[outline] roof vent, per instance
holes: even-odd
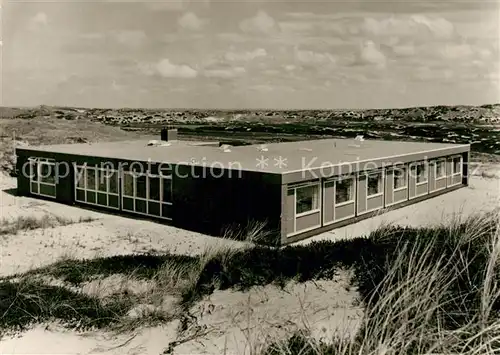
[[[164,141],[176,141],[178,138],[178,131],[176,130],[178,129],[166,127],[168,128],[163,128],[161,131],[161,140]]]
[[[363,135],[357,135],[355,138],[356,141],[360,141],[360,142],[364,141],[364,139]]]
[[[257,149],[260,151],[266,152],[268,151],[268,147],[264,144],[261,144],[257,146]]]
[[[220,149],[224,152],[231,152],[230,146],[226,144],[224,144],[220,146]]]

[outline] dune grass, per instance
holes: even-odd
[[[50,228],[78,223],[90,222],[94,220],[92,217],[80,217],[79,219],[75,220],[68,218],[55,215],[46,214],[39,217],[35,216],[20,216],[12,220],[6,219],[4,218],[0,220],[0,235],[15,235],[22,231]]]
[[[361,331],[353,341],[334,339],[329,343],[315,341],[308,337],[309,330],[305,329],[286,340],[272,344],[264,351],[265,355],[299,354],[303,355],[348,354],[495,354],[500,348],[500,264],[500,216],[493,214],[473,218],[445,227],[419,231],[415,238],[406,239],[401,230],[391,229],[377,232],[372,238],[391,243],[397,240],[395,252],[388,256],[385,263],[367,263],[374,272],[364,280],[372,279],[373,283],[360,283],[364,290],[366,309]]]
[[[267,347],[264,354],[411,354],[449,352],[486,353],[495,347],[500,348],[500,271],[499,267],[500,241],[499,210],[489,214],[477,216],[430,228],[408,228],[386,225],[364,238],[334,242],[326,241],[281,248],[254,246],[234,248],[221,245],[207,249],[202,255],[192,257],[167,254],[153,255],[118,256],[91,260],[65,260],[14,278],[1,284],[0,288],[13,289],[17,291],[0,292],[0,330],[61,318],[72,327],[77,323],[68,322],[67,315],[50,310],[49,306],[57,299],[68,308],[75,322],[89,326],[106,327],[116,324],[133,307],[134,298],[121,295],[112,302],[75,293],[71,295],[63,288],[49,288],[30,280],[41,275],[49,275],[77,287],[97,278],[120,274],[126,277],[152,281],[159,296],[174,295],[180,299],[180,314],[186,314],[196,301],[218,289],[246,290],[252,287],[272,284],[283,285],[292,280],[300,282],[322,279],[331,279],[341,269],[353,269],[352,285],[358,289],[366,312],[361,330],[354,341],[335,340],[331,343],[318,343],[308,338],[307,332],[296,334],[286,342],[275,342]],[[23,317],[18,316],[26,303],[29,310]]]

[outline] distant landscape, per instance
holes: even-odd
[[[27,108],[0,107],[1,125],[0,169],[11,173],[14,160],[13,137],[20,144],[32,145],[131,139],[159,134],[160,127],[175,126],[183,139],[202,139],[222,141],[232,144],[246,144],[324,138],[351,138],[361,134],[367,139],[419,141],[471,144],[473,153],[476,159],[500,162],[500,103],[479,106],[440,106],[388,109],[352,110],[209,110],[187,109],[113,109],[42,106]]]

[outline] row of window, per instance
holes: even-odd
[[[312,213],[320,209],[320,200],[319,183],[306,185],[291,187],[296,197],[296,204],[295,208],[296,215]],[[355,178],[350,176],[334,180],[325,182],[325,188],[335,187],[335,205],[349,203],[355,201],[354,190]],[[383,194],[383,171],[376,172],[367,174],[366,187],[367,197],[372,197]],[[393,169],[393,190],[399,190],[408,188],[408,180],[407,167],[397,167]],[[420,184],[428,182],[428,165],[424,162],[416,164],[416,183]],[[435,170],[435,179],[438,180],[446,177],[446,159],[439,159],[434,162]],[[452,167],[452,175],[461,174],[461,157],[454,157]]]
[[[29,161],[30,187],[30,193],[48,197],[56,197],[56,176],[55,161],[51,159],[41,158],[30,158]]]
[[[119,185],[119,172],[115,170],[103,168],[84,166],[75,166],[75,200],[81,202],[119,209],[121,204],[122,209],[128,211],[146,215],[151,215],[162,218],[171,219],[172,211],[172,183],[171,175],[163,175],[143,174],[128,172],[124,172],[121,185],[122,197],[120,202]]]
[[[123,209],[133,212],[150,215],[167,219],[171,219],[172,215],[172,179],[171,175],[136,174],[136,173],[124,172],[122,187],[123,195],[122,197]]]

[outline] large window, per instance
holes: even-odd
[[[427,166],[425,162],[421,162],[416,165],[416,183],[418,184],[425,183],[428,181]]]
[[[171,208],[172,204],[172,178],[171,173],[167,173],[163,172],[159,175],[129,172],[123,172],[123,209],[131,212],[169,219],[172,218]]]
[[[119,175],[118,171],[111,169],[85,165],[81,166],[75,165],[75,201],[117,209],[119,208],[119,198],[118,183]]]
[[[462,173],[461,169],[462,163],[462,158],[460,157],[454,157],[453,160],[453,174],[456,175],[460,174]]]
[[[382,194],[382,180],[383,182],[382,176],[382,172],[376,172],[378,173],[374,173],[367,175],[367,197],[373,196],[375,195]]]
[[[56,197],[56,168],[55,161],[51,159],[41,158],[29,158],[29,165],[30,169],[29,173],[30,183],[30,193],[50,197]]]
[[[335,192],[335,204],[345,203],[354,201],[354,178],[350,177],[345,177],[336,181]]]
[[[305,214],[313,212],[319,210],[319,184],[314,184],[316,185],[311,185],[303,186],[295,188],[296,190],[295,194],[296,198],[296,215]]]
[[[435,164],[435,171],[436,179],[441,179],[445,177],[446,177],[446,161],[442,159],[441,160],[437,160]]]
[[[407,172],[406,168],[402,167],[398,167],[394,169],[393,174],[393,188],[394,190],[398,190],[407,188]]]

